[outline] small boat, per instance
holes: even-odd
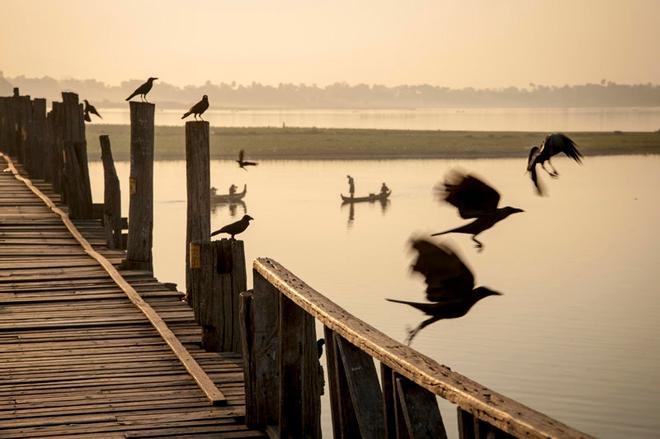
[[[217,194],[217,189],[214,187],[211,188],[211,203],[228,203],[239,202],[245,197],[246,193],[246,184],[241,192],[237,192],[233,194]]]
[[[341,194],[342,203],[370,202],[382,201],[386,201],[389,197],[393,191],[389,191],[384,193],[373,194],[373,193],[363,197],[348,197]]]

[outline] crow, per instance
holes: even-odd
[[[239,234],[246,230],[250,222],[253,218],[248,215],[244,215],[241,219],[233,223],[223,226],[222,228],[211,233],[211,237],[222,233],[226,233],[231,235],[231,239],[235,239],[235,235]]]
[[[90,114],[93,114],[97,116],[102,119],[102,116],[98,113],[97,109],[86,100],[84,100],[85,105],[84,108],[84,117],[86,121],[91,122],[91,119]]]
[[[503,294],[485,287],[475,288],[474,276],[470,270],[449,246],[445,244],[438,244],[422,239],[414,239],[411,247],[418,252],[418,256],[411,268],[424,276],[427,285],[426,292],[426,297],[430,302],[414,302],[395,299],[385,299],[391,302],[409,305],[423,312],[430,317],[408,332],[406,343],[410,345],[414,337],[425,327],[439,320],[458,318],[468,313],[472,306],[485,297]]]
[[[544,191],[538,179],[536,169],[536,165],[540,164],[543,169],[553,178],[557,178],[559,174],[551,163],[551,158],[561,152],[578,163],[581,163],[582,156],[573,140],[561,133],[555,133],[546,136],[541,146],[533,146],[530,150],[528,158],[527,169],[538,194],[543,195]],[[547,170],[545,167],[546,160],[552,169],[552,172]]]
[[[258,165],[258,163],[244,160],[244,150],[240,150],[239,155],[237,162],[240,168],[247,171],[248,170],[244,168],[247,166],[254,166]]]
[[[489,229],[512,214],[525,211],[510,206],[498,208],[500,195],[496,190],[473,175],[466,175],[459,171],[453,170],[447,176],[444,183],[436,187],[436,191],[444,201],[458,208],[460,216],[465,219],[477,218],[473,221],[463,226],[430,235],[435,236],[451,233],[459,233],[470,234],[478,249],[483,250],[483,244],[475,237],[484,231]]]
[[[193,114],[195,119],[197,119],[198,114],[202,120],[201,115],[208,109],[209,105],[208,96],[204,94],[202,100],[197,103],[191,107],[189,111],[184,114],[181,119],[185,119],[187,117],[191,114]]]
[[[125,101],[130,101],[134,97],[138,95],[144,100],[142,101],[149,102],[146,100],[146,96],[151,90],[153,85],[153,81],[158,80],[158,78],[154,77],[149,77],[147,81],[138,87]]]

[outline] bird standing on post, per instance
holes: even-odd
[[[244,150],[240,150],[239,155],[237,162],[240,168],[247,171],[246,166],[254,166],[258,165],[258,163],[244,160]]]
[[[477,235],[490,228],[510,215],[524,210],[508,206],[499,208],[500,195],[496,190],[479,179],[471,175],[466,175],[454,169],[445,179],[444,183],[440,186],[436,190],[444,201],[458,208],[460,216],[465,219],[476,218],[474,222],[449,230],[430,235],[435,236],[451,233],[459,233],[470,234],[478,249],[483,249],[483,243],[476,239]]]
[[[201,120],[201,116],[209,107],[208,95],[203,95],[202,101],[201,100],[191,107],[189,111],[184,114],[181,119],[185,119],[187,117],[191,114],[193,114],[195,119],[197,119],[198,114]]]
[[[563,152],[564,154],[578,163],[581,163],[582,156],[573,140],[561,133],[555,133],[546,136],[541,146],[533,146],[530,150],[528,159],[527,170],[530,174],[530,177],[535,186],[536,190],[539,195],[543,195],[544,191],[538,179],[536,169],[536,165],[540,164],[543,169],[553,178],[557,178],[559,174],[551,163],[551,158],[556,155]],[[546,160],[553,171],[548,171],[545,167]]]
[[[93,114],[102,119],[102,117],[94,106],[89,103],[88,100],[84,100],[84,117],[85,121],[90,122],[91,122],[91,119],[90,114]]]
[[[431,303],[404,301],[396,299],[385,299],[391,302],[406,304],[420,310],[430,317],[419,324],[416,328],[409,330],[406,341],[409,346],[414,337],[425,327],[439,320],[463,317],[477,302],[486,297],[502,294],[485,287],[475,288],[474,276],[470,270],[448,245],[438,244],[418,238],[412,242],[412,248],[418,252],[418,256],[411,268],[424,276],[427,285],[426,296]]]
[[[239,234],[246,230],[250,222],[253,218],[248,215],[244,215],[241,219],[233,223],[223,226],[222,228],[211,233],[211,237],[222,233],[226,233],[231,235],[231,239],[235,239],[235,235]]]
[[[144,102],[148,102],[146,96],[151,90],[153,85],[153,81],[158,80],[158,78],[154,77],[149,77],[147,81],[138,87],[130,96],[126,98],[126,101],[130,101],[134,97],[138,95],[142,98]]]

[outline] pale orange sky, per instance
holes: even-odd
[[[473,86],[478,87],[527,86],[530,82],[556,85],[597,82],[604,78],[620,83],[660,82],[660,0],[479,0],[457,1],[427,0],[337,0],[219,1],[73,0],[59,1],[1,0],[3,20],[0,29],[0,69],[7,77],[14,75],[93,78],[117,85],[122,80],[155,76],[177,85],[226,82],[276,84],[282,82],[327,84],[338,81],[376,83],[389,85],[426,83],[454,87]]]

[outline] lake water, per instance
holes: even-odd
[[[465,318],[439,322],[420,332],[412,347],[489,387],[579,429],[601,437],[656,437],[660,428],[660,296],[659,292],[660,216],[660,156],[587,157],[582,167],[561,157],[554,162],[562,177],[554,181],[544,176],[550,196],[538,198],[524,172],[525,159],[513,160],[270,161],[244,173],[229,161],[212,161],[212,183],[224,193],[230,184],[247,185],[246,210],[255,220],[243,235],[248,261],[260,256],[273,257],[344,308],[398,340],[405,339],[406,330],[422,320],[421,312],[385,301],[386,297],[423,300],[424,281],[408,271],[413,255],[407,250],[410,236],[422,236],[463,223],[454,210],[435,201],[431,189],[451,167],[458,166],[482,175],[502,193],[502,203],[526,209],[481,235],[485,250],[477,252],[468,236],[450,236],[445,240],[455,245],[476,275],[477,283],[505,293],[482,300]],[[155,273],[160,279],[184,286],[185,194],[185,166],[183,162],[160,162],[155,164]],[[340,206],[339,192],[345,192],[348,172],[356,178],[356,194],[377,191],[384,180],[394,191],[386,211],[378,204],[356,204],[353,221],[349,221],[349,208]],[[217,228],[243,215],[240,206],[233,216],[226,206],[212,212],[212,228]],[[90,165],[95,199],[102,200],[102,169],[100,163]],[[124,199],[123,210],[127,212],[128,163],[117,163]],[[449,434],[455,437],[455,408],[441,404]],[[324,424],[329,426],[329,413],[324,411]]]
[[[361,110],[345,109],[307,110],[208,110],[203,116],[214,126],[243,127],[280,127],[284,124],[290,127],[398,129],[421,130],[512,131],[654,131],[660,129],[660,107],[582,107],[578,108],[449,108],[427,109]],[[114,109],[100,108],[103,119],[94,118],[94,123],[130,124],[128,109]],[[156,125],[183,125],[182,115],[185,110],[164,110],[157,108],[155,119]]]

